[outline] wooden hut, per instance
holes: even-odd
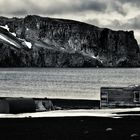
[[[127,87],[103,87],[101,88],[100,97],[101,98],[100,103],[100,107],[103,108],[119,108],[124,107],[122,108],[127,107],[140,107],[140,86],[131,86]]]

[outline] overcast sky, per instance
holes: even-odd
[[[28,14],[36,14],[42,16],[46,16],[60,18],[64,18],[77,20],[89,23],[101,27],[107,27],[116,30],[120,29],[123,30],[134,30],[136,39],[137,39],[140,44],[140,0],[0,0],[0,15],[3,16],[14,17],[12,16],[22,17],[27,15]]]

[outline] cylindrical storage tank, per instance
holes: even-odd
[[[6,98],[6,102],[7,100],[9,104],[9,113],[24,113],[31,112],[35,112],[36,107],[35,104],[34,100],[31,98]]]

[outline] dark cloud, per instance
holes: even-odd
[[[69,0],[69,3],[60,2],[59,0],[55,1],[56,3],[50,5],[50,7],[42,8],[38,6],[38,4],[31,2],[33,1],[27,0],[28,6],[29,4],[31,8],[31,12],[41,13],[45,14],[44,13],[51,15],[58,14],[64,14],[62,13],[69,14],[75,14],[79,12],[86,12],[91,11],[101,13],[101,14],[106,13],[106,11],[108,8],[109,3],[111,6],[109,8],[109,12],[111,12],[115,11],[122,15],[126,15],[127,13],[123,7],[123,6],[119,1],[109,0],[97,0],[75,0],[74,2]]]
[[[127,14],[127,11],[124,10],[126,9],[124,9],[122,4],[121,3],[117,1],[113,1],[111,4],[110,11],[111,12],[115,11],[120,14],[124,16],[128,15]]]
[[[136,4],[140,4],[140,0],[119,0],[120,3],[130,3],[136,5]]]
[[[106,3],[99,2],[95,1],[84,1],[86,2],[82,3],[78,6],[78,10],[82,11],[83,10],[91,10],[100,12],[104,12],[105,11],[107,7]],[[77,8],[76,6],[75,8]]]
[[[128,24],[129,28],[138,29],[140,29],[140,15],[137,16],[128,20]],[[126,22],[126,24],[127,24],[127,23]]]
[[[109,13],[115,11],[124,16],[128,15],[127,14],[127,11],[123,8],[123,4],[127,2],[132,3],[140,3],[140,1],[138,0],[98,0],[73,0],[75,1],[69,0],[50,0],[52,1],[46,0],[41,0],[38,2],[33,1],[35,0],[21,0],[23,1],[17,0],[7,0],[9,1],[9,5],[8,6],[7,1],[3,0],[0,0],[0,13],[5,13],[19,15],[33,14],[48,15],[70,14],[74,14],[86,12],[90,11],[97,12],[103,14],[107,12],[107,9]],[[9,6],[10,4],[10,8]],[[4,7],[6,8],[3,8]]]
[[[119,3],[124,4],[130,4],[130,5],[132,8],[135,7],[139,8],[140,4],[140,0],[118,0]]]
[[[35,10],[35,11],[39,11],[41,13],[46,13],[50,15],[57,14],[61,14],[65,13],[66,14],[80,12],[93,11],[100,12],[104,12],[106,10],[107,6],[106,4],[99,2],[91,0],[90,1],[86,0],[88,1],[83,1],[76,3],[74,3],[70,2],[70,3],[66,5],[65,3],[60,3],[56,5],[52,5],[51,7],[48,7],[44,9],[40,9],[37,5],[33,4],[35,5],[32,4],[32,5]]]
[[[93,11],[96,12],[105,12],[106,8],[107,8],[107,4],[106,3],[94,0],[74,0],[76,1],[67,0],[67,2],[66,2],[63,0],[54,0],[50,1],[46,0],[40,0],[39,3],[34,1],[35,0],[24,0],[15,2],[17,1],[15,0],[9,0],[10,7],[9,9],[9,5],[6,4],[6,1],[2,0],[0,0],[0,12],[2,13],[20,15],[24,15],[28,13],[31,14],[45,14],[49,15],[62,14],[71,14],[81,12]],[[4,7],[6,8],[1,8]]]

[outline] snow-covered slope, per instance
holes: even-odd
[[[10,32],[10,27],[9,29],[8,25],[4,25],[6,26],[0,26],[0,30],[1,28],[0,33],[0,39],[18,48],[26,47],[30,49],[31,49],[32,45],[32,43],[25,40],[26,39],[21,39],[17,37],[16,38],[16,33],[12,32]],[[3,29],[5,30],[2,30]]]
[[[16,45],[13,41],[9,41],[11,40],[9,39],[4,35],[0,33],[0,39],[1,39],[9,43],[14,46],[16,46]]]

